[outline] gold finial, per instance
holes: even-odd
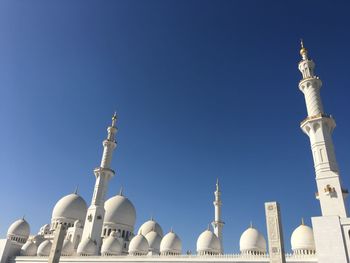
[[[307,50],[304,46],[303,39],[301,39],[300,42],[301,45],[300,54],[302,56],[303,60],[306,60],[307,58]]]
[[[304,222],[304,218],[302,216],[301,221],[301,225],[305,225]]]
[[[216,184],[216,191],[219,191],[219,179],[217,177]]]

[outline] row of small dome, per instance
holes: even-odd
[[[181,241],[175,233],[171,231],[163,237],[163,231],[158,223],[151,219],[142,225],[139,230],[137,235],[133,237],[129,245],[129,254],[134,255],[156,254],[171,255],[176,255],[181,254],[182,246]],[[28,238],[30,234],[30,228],[28,222],[24,219],[19,219],[12,224],[8,229],[7,238],[19,243],[26,243],[22,246],[21,255],[42,256],[48,255],[51,248],[51,241],[46,240],[37,247],[33,240]],[[291,245],[292,249],[295,254],[315,254],[315,246],[313,232],[311,228],[303,223],[293,231],[291,238]],[[266,254],[266,241],[262,234],[255,228],[251,226],[241,235],[240,242],[240,250],[242,254]],[[199,235],[197,242],[197,254],[218,254],[220,250],[220,242],[216,235],[208,229]],[[122,249],[122,245],[116,232],[113,231],[108,237],[104,239],[101,251],[101,255],[116,255],[121,254]],[[69,240],[65,240],[62,249],[62,254],[68,256],[74,253],[73,245]],[[89,246],[84,252],[95,253],[95,247],[93,242],[90,240],[84,245],[82,241],[80,246]],[[80,252],[78,247],[78,254]]]

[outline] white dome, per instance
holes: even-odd
[[[28,223],[25,219],[21,219],[17,220],[13,223],[11,225],[8,230],[7,235],[7,237],[11,239],[11,237],[17,237],[25,239],[23,243],[25,243],[27,240],[30,234],[30,227]]]
[[[136,213],[135,209],[133,205],[128,198],[125,197],[121,195],[116,195],[107,200],[104,205],[105,211],[104,223],[108,223],[121,224],[133,227],[135,223],[136,217]]]
[[[197,253],[201,254],[202,253],[220,253],[220,242],[218,238],[213,232],[209,230],[205,230],[205,231],[201,233],[197,240]]]
[[[147,240],[149,245],[149,249],[150,251],[159,252],[160,250],[160,245],[162,238],[157,232],[153,231],[150,232],[146,234],[145,237]]]
[[[129,246],[129,254],[134,255],[146,255],[148,252],[149,246],[147,240],[143,235],[139,234],[138,234],[131,239]]]
[[[241,253],[247,253],[251,252],[266,253],[266,243],[265,239],[261,233],[256,229],[252,226],[242,233],[240,240],[240,249]]]
[[[28,240],[22,247],[20,253],[21,256],[35,256],[37,254],[37,250],[38,248],[35,243],[31,240]]]
[[[98,254],[98,250],[95,242],[89,238],[87,239],[85,239],[80,242],[77,249],[77,254],[81,256],[89,256],[96,255]]]
[[[43,257],[49,256],[52,245],[52,244],[50,240],[46,240],[40,244],[37,250],[37,255],[40,256],[45,256]]]
[[[149,232],[154,231],[158,233],[162,238],[163,236],[163,231],[161,227],[155,220],[151,219],[152,220],[147,221],[143,224],[141,226],[138,231],[138,234],[147,235]]]
[[[73,226],[76,228],[82,228],[83,227],[81,223],[81,221],[77,220],[75,221]]]
[[[56,204],[53,210],[52,215],[52,219],[67,219],[74,222],[74,221],[79,220],[84,223],[86,217],[87,207],[86,203],[82,197],[75,193],[64,196],[60,199]]]
[[[115,231],[112,231],[110,235],[106,238],[103,241],[103,243],[101,249],[101,254],[104,255],[121,255],[122,253],[122,245],[120,241],[118,240],[117,235]]]
[[[50,233],[50,225],[48,224],[44,224],[46,225],[43,225],[40,229],[38,234],[41,235],[45,235]]]
[[[70,240],[66,239],[65,239],[62,246],[62,256],[69,256],[73,255],[74,251],[74,247],[72,242]]]
[[[315,245],[313,232],[312,228],[306,225],[302,224],[294,230],[291,236],[291,246],[293,251],[302,250],[316,251],[315,250]]]
[[[165,255],[170,254],[170,255],[181,254],[182,250],[182,245],[181,241],[177,235],[172,231],[171,231],[165,235],[162,239],[160,246],[160,250],[161,254]]]

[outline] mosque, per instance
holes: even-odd
[[[50,262],[51,255],[59,252],[61,262],[219,262],[295,262],[344,263],[349,262],[350,248],[350,220],[347,216],[345,201],[348,191],[342,187],[331,135],[335,127],[335,122],[332,116],[324,113],[320,93],[322,82],[314,73],[315,64],[308,56],[308,52],[302,43],[300,53],[302,58],[298,67],[303,76],[298,86],[305,97],[307,112],[307,118],[301,122],[300,126],[304,133],[309,136],[314,163],[318,192],[315,197],[320,201],[322,216],[312,218],[312,228],[303,223],[295,229],[290,238],[292,253],[288,254],[282,250],[282,260],[274,261],[270,255],[274,248],[268,245],[265,238],[258,229],[251,226],[243,232],[239,241],[240,254],[226,254],[223,250],[223,232],[224,224],[221,217],[221,193],[218,181],[214,193],[214,216],[212,224],[197,239],[195,254],[185,253],[180,237],[172,230],[164,234],[161,225],[152,218],[135,230],[136,210],[130,199],[121,192],[107,200],[105,198],[109,181],[116,175],[111,166],[113,152],[116,147],[117,117],[114,113],[111,124],[107,129],[107,137],[103,142],[103,154],[100,166],[93,170],[96,178],[91,204],[87,203],[77,192],[62,197],[53,207],[50,224],[43,225],[35,235],[31,231],[29,223],[23,218],[17,220],[9,227],[6,238],[0,240],[0,262],[31,263]],[[57,251],[53,245],[61,239],[62,243]]]

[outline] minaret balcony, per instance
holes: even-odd
[[[303,120],[300,124],[301,129],[308,135],[310,130],[312,129],[315,130],[316,125],[311,125],[315,123],[316,123],[320,121],[324,121],[327,125],[329,128],[329,132],[332,133],[332,132],[336,126],[336,124],[334,118],[330,115],[322,113],[319,114],[311,116],[309,116]]]
[[[97,177],[101,175],[105,175],[109,177],[107,178],[110,178],[114,176],[115,175],[115,171],[109,168],[98,167],[94,169],[94,173],[96,177]]]

